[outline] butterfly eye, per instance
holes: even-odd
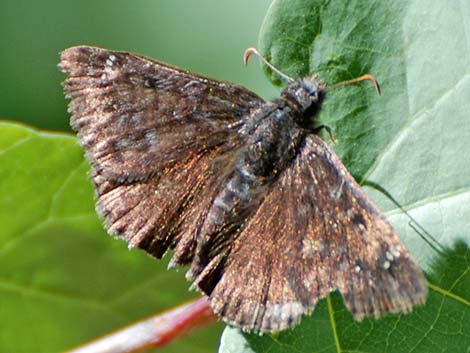
[[[312,97],[316,98],[318,95],[318,88],[316,82],[310,79],[306,78],[305,78],[302,83],[303,88],[307,93],[310,97]]]

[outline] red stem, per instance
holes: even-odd
[[[135,323],[122,329],[97,339],[85,345],[67,352],[70,353],[132,353],[139,352],[154,347],[160,347],[189,332],[208,325],[216,321],[217,318],[210,307],[207,297],[203,297]]]

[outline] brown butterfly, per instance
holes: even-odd
[[[310,126],[319,111],[326,92],[325,85],[314,76],[294,80],[283,75],[289,82],[277,100],[267,102],[243,87],[211,79],[134,54],[81,46],[65,50],[61,56],[60,69],[69,74],[63,85],[70,101],[71,124],[90,161],[98,200],[97,211],[104,217],[108,231],[125,239],[131,248],[138,247],[160,259],[170,247],[174,252],[169,266],[190,264],[187,276],[196,288],[209,296],[212,309],[227,323],[249,330],[264,332],[283,330],[298,323],[302,314],[312,312],[317,302],[332,291],[339,290],[347,307],[358,320],[370,315],[378,317],[384,313],[410,312],[413,305],[425,302],[427,287],[424,276],[383,214],[373,203],[348,172],[337,156]]]

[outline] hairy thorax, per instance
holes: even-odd
[[[202,234],[208,236],[216,232],[221,231],[220,227],[229,225],[231,232],[241,226],[241,222],[248,217],[261,201],[268,187],[277,179],[280,174],[294,159],[300,149],[306,134],[305,130],[296,123],[296,115],[288,101],[280,99],[254,112],[252,122],[244,126],[240,131],[241,136],[247,135],[245,146],[238,151],[234,169],[228,176],[220,193],[214,200],[202,229]]]

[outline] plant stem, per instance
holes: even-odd
[[[87,344],[67,352],[70,353],[130,353],[141,352],[147,349],[155,347],[160,347],[194,330],[208,325],[216,321],[217,318],[210,307],[207,297],[203,297],[153,316],[133,324],[95,340]]]

